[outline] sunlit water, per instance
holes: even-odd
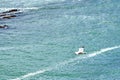
[[[16,13],[17,17],[11,19],[5,20],[0,20],[1,25],[7,24],[11,28],[7,29],[0,29],[0,80],[119,80],[120,78],[120,58],[119,60],[120,54],[120,26],[119,28],[120,22],[120,1],[108,0],[50,0],[14,0],[16,1],[10,0],[1,0],[0,3],[2,3],[0,6],[0,12],[2,12],[10,9],[17,8],[21,10],[21,13],[17,14]],[[85,51],[86,49],[87,54],[83,55],[75,55],[74,52],[78,51],[78,47],[85,46]]]

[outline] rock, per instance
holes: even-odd
[[[3,12],[4,13],[8,13],[20,11],[17,9],[11,9],[11,10]]]
[[[0,17],[2,16],[5,16],[7,14],[2,14],[1,12]]]
[[[4,26],[0,26],[0,28],[2,28],[7,29],[8,27],[8,25],[2,25]]]
[[[16,17],[16,15],[6,15],[1,18],[3,19],[11,19],[12,17]]]

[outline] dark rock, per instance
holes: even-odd
[[[7,14],[0,14],[0,16],[5,16]]]
[[[12,17],[16,17],[16,15],[6,15],[1,18],[3,19],[11,19]]]
[[[3,12],[4,13],[8,13],[20,11],[17,9],[11,9],[11,10]]]
[[[19,10],[17,9],[12,9],[7,12],[15,12]]]
[[[4,26],[0,26],[0,28],[2,28],[7,29],[8,27],[8,25],[2,25]]]

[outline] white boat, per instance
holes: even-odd
[[[84,52],[84,47],[80,48],[79,49],[77,52],[74,53],[78,55],[79,54],[85,54],[87,52]]]

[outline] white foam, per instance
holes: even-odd
[[[80,56],[67,60],[57,64],[56,66],[42,70],[41,70],[31,73],[26,74],[18,78],[14,79],[9,79],[12,80],[19,80],[23,79],[34,76],[40,74],[41,74],[47,71],[51,71],[52,70],[60,67],[75,61],[78,60],[86,58],[95,57],[95,56],[103,53],[109,51],[119,48],[120,48],[120,46],[115,46],[113,47],[106,48],[99,50],[101,51],[97,51],[93,53],[89,54],[85,56]]]
[[[0,47],[0,51],[3,50],[13,50],[22,49],[20,50],[27,48],[32,48],[36,46],[39,47],[37,46],[41,46],[43,45],[35,44],[28,44],[24,45],[20,45],[12,46],[8,46]]]
[[[117,46],[113,47],[102,49],[99,51],[97,51],[93,53],[88,55],[87,57],[93,57],[97,55],[111,50],[115,49],[120,48],[120,46]]]
[[[0,50],[6,50],[13,49],[15,47],[0,47]]]
[[[17,9],[22,11],[29,10],[38,10],[40,8],[38,7],[27,7],[23,8],[19,7],[19,8],[14,7],[16,8],[13,7],[11,8],[0,8],[0,12],[9,11],[7,10]]]
[[[5,50],[3,51],[8,50],[14,50],[12,49],[16,50],[14,49],[20,49],[21,47],[24,48],[27,46],[15,46],[13,47],[0,47],[0,51],[1,51]]]
[[[35,9],[36,10],[40,8],[37,7],[31,7],[19,8],[21,7],[18,8],[14,7],[16,8],[13,7],[11,8],[0,8],[0,10],[6,10],[17,9]]]
[[[44,72],[52,70],[52,68],[46,68],[48,69],[41,70],[31,73],[29,73],[18,78],[14,79],[8,79],[11,80],[20,80],[30,77],[35,76],[35,75],[44,73]]]
[[[38,74],[44,73],[46,70],[41,70],[34,73],[30,73],[19,78],[16,78],[16,79],[10,79],[10,80],[21,80],[21,79],[24,79],[28,77],[33,76]],[[48,69],[47,69],[48,70]]]

